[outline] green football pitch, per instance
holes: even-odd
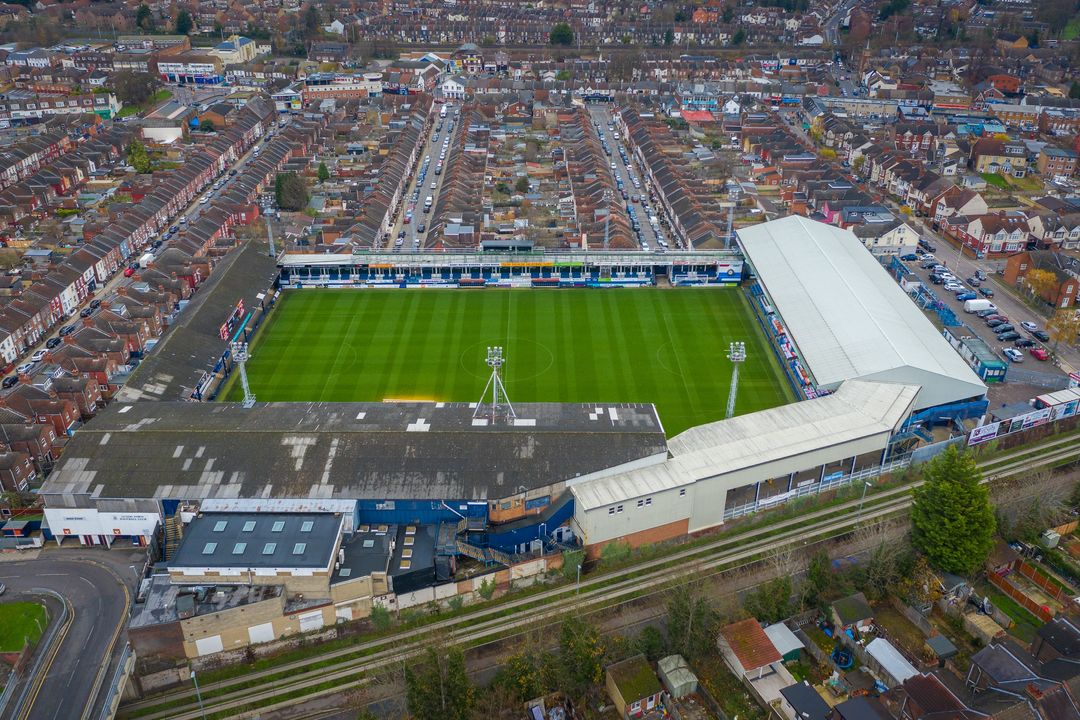
[[[253,342],[247,369],[252,390],[260,401],[374,401],[391,400],[479,401],[490,372],[484,362],[488,346],[502,345],[506,360],[503,377],[511,402],[655,402],[668,435],[723,417],[732,373],[726,353],[731,340],[745,341],[748,359],[741,368],[736,412],[741,414],[790,402],[791,394],[741,292],[733,288],[674,289],[442,290],[288,290]],[[242,396],[238,382],[225,394],[232,401]]]

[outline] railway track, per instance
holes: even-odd
[[[863,522],[885,519],[907,510],[911,503],[910,492],[920,481],[882,491],[866,498],[861,515],[853,517],[852,511],[860,505],[855,499],[757,528],[584,580],[578,593],[573,586],[562,586],[378,639],[363,642],[319,656],[201,686],[208,715],[227,712],[232,717],[248,717],[246,709],[258,705],[259,713],[365,685],[371,675],[390,669],[420,652],[433,632],[442,634],[449,641],[470,647],[487,644],[561,618],[569,609],[594,611],[616,607],[683,582],[707,578],[753,564],[780,547],[800,546],[845,535]],[[997,456],[980,463],[986,483],[1039,467],[1080,459],[1080,432]],[[125,705],[120,711],[123,718],[201,718],[193,690],[186,689]]]

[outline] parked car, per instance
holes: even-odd
[[[1017,350],[1010,348],[1004,348],[1002,352],[1010,361],[1014,363],[1018,363],[1023,362],[1023,354]]]
[[[83,309],[79,312],[80,317],[84,318],[88,317],[93,314],[94,310],[89,307]]]
[[[972,276],[965,279],[967,283],[974,287],[978,287],[982,284],[978,279]]]
[[[996,309],[987,309],[985,310],[979,311],[975,314],[979,317],[985,319],[990,318],[988,317],[997,313]]]
[[[96,309],[101,306],[102,302],[100,299],[95,299],[90,302],[89,307],[93,309]]]
[[[7,377],[0,383],[3,389],[8,389],[12,387],[18,383],[19,379],[17,375],[12,375]]]
[[[994,298],[994,292],[992,289],[984,287],[980,287],[979,292],[983,297],[990,298]]]
[[[1030,354],[1036,359],[1040,361],[1046,361],[1049,359],[1049,355],[1045,349],[1040,347],[1035,347],[1030,350]]]
[[[25,363],[20,365],[16,368],[16,372],[21,375],[22,374],[28,373],[34,368],[34,363]]]
[[[1014,330],[1004,332],[997,335],[997,339],[1002,342],[1013,341],[1019,338],[1021,336]]]
[[[902,255],[900,259],[904,261],[911,262],[917,261],[919,259],[916,254],[910,253],[912,254],[908,254]]]
[[[995,316],[987,318],[987,325],[992,328],[995,328],[1006,324],[1005,320]]]
[[[1032,340],[1024,338],[1020,338],[1014,342],[1014,346],[1018,348],[1028,348],[1035,347],[1036,343]]]
[[[975,272],[975,277],[981,281],[986,281],[987,277],[984,271],[977,269]]]
[[[956,299],[959,301],[964,301],[977,299],[978,295],[974,292],[968,291],[966,292],[962,292],[957,294]]]
[[[997,333],[1002,333],[1010,331],[1015,331],[1015,327],[1009,323],[1005,322],[1006,323],[997,324],[993,326],[994,332]]]
[[[1048,342],[1050,339],[1048,334],[1043,330],[1036,330],[1031,332],[1031,335],[1037,339],[1043,342]]]
[[[58,346],[62,343],[62,339],[58,337],[54,337],[49,339],[46,343],[46,348],[52,349]]]
[[[29,362],[35,363],[40,362],[45,356],[47,352],[46,350],[36,350],[32,355]]]
[[[1038,330],[1038,325],[1034,323],[1029,321],[1023,321],[1019,324],[1023,329],[1029,332],[1033,332]]]
[[[134,273],[134,268],[129,267],[124,270],[123,275],[128,278],[132,277]]]
[[[1008,320],[1007,316],[999,312],[998,312],[991,315],[986,318],[988,320],[1000,320],[1003,322],[1007,322]]]
[[[72,325],[63,326],[59,331],[58,334],[60,337],[64,337],[73,333],[77,329],[77,325],[72,324]]]

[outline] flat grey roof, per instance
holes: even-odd
[[[170,568],[196,567],[223,568],[292,568],[323,569],[330,565],[343,522],[342,515],[335,513],[202,513],[184,527],[182,540],[169,564]]]
[[[469,403],[259,403],[249,410],[235,403],[142,402],[115,402],[72,436],[59,463],[42,490],[43,494],[84,494],[105,498],[165,498],[199,500],[210,498],[265,498],[424,499],[484,500],[499,498],[588,475],[666,453],[668,441],[652,404],[587,404],[525,403],[515,406],[519,418],[515,424],[477,424]]]

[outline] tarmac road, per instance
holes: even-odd
[[[130,591],[117,573],[99,564],[59,557],[46,551],[39,559],[0,564],[0,581],[7,585],[7,599],[30,594],[37,588],[52,590],[66,599],[73,612],[73,618],[55,656],[45,669],[44,681],[27,695],[23,714],[18,716],[30,720],[72,720],[83,717],[91,698],[95,698],[93,711],[98,712],[106,692],[95,695],[98,686],[111,680],[112,673],[98,671],[111,663],[113,649],[123,644],[115,642],[126,624]]]

